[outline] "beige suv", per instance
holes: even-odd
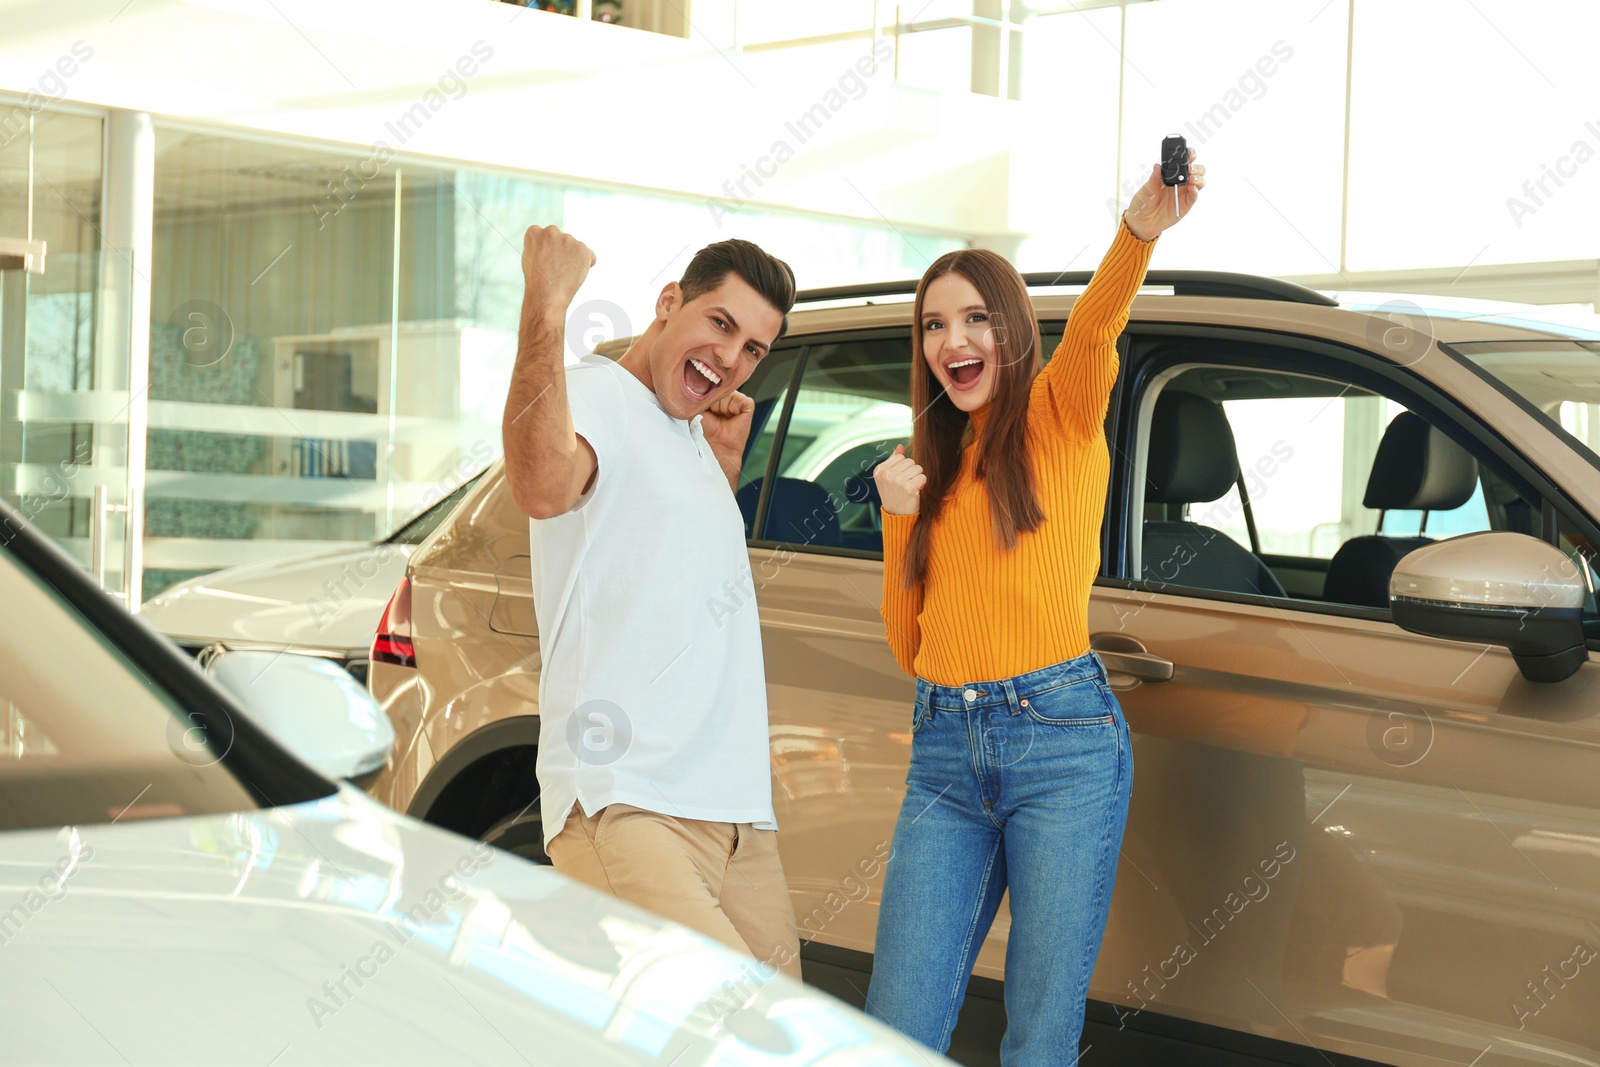
[[[1401,298],[1342,301],[1275,280],[1236,275],[1155,272],[1134,304],[1106,426],[1113,465],[1089,627],[1134,730],[1135,786],[1108,931],[1094,976],[1085,1037],[1101,1063],[1597,1064],[1600,1051],[1600,672],[1586,652],[1600,637],[1590,562],[1600,538],[1600,329],[1538,321],[1538,311],[1426,311]],[[740,492],[766,655],[774,796],[808,979],[860,1005],[871,965],[877,906],[910,751],[913,684],[893,662],[880,621],[880,521],[871,467],[909,435],[910,291],[908,283],[806,293],[790,329],[744,388],[757,404]],[[413,557],[375,642],[370,685],[392,718],[399,741],[374,792],[397,810],[541,858],[536,762],[539,643],[530,597],[528,528],[495,467]],[[1008,917],[1003,907],[981,954],[952,1055],[968,1063],[995,1062]],[[1048,353],[1085,276],[1029,277]],[[616,708],[585,723],[587,749],[620,751],[630,737],[627,713]],[[749,592],[730,583],[725,601],[682,605],[683,612],[751,610]]]

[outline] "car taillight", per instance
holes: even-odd
[[[416,661],[411,628],[411,592],[409,579],[402,579],[383,612],[370,652],[371,661],[416,668]]]

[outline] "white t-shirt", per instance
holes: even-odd
[[[592,446],[599,464],[595,485],[569,513],[530,522],[532,588],[542,657],[538,767],[546,844],[562,827],[575,802],[589,815],[614,802],[681,817],[775,829],[762,649],[742,518],[727,479],[702,433],[700,417],[687,422],[668,416],[653,392],[626,370],[605,357],[590,357],[565,372],[574,429]]]

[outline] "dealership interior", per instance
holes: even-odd
[[[416,0],[0,0],[0,673],[0,1063],[1233,1064],[1600,1065],[1600,688],[1600,322],[1600,7],[1591,0]],[[1134,767],[1125,832],[1076,994],[1028,999],[1018,887],[974,913],[944,1031],[932,1042],[895,1025],[875,945],[912,768],[944,687],[973,703],[986,672],[929,682],[932,657],[896,663],[888,565],[905,549],[887,473],[926,428],[914,382],[945,382],[917,325],[941,256],[989,249],[1020,272],[1037,321],[994,341],[1075,353],[1071,307],[1138,239],[1133,216],[1162,194],[1170,213],[1130,307],[1096,351],[1111,361],[1103,443],[1092,418],[1098,569],[1084,574],[1094,688]],[[535,513],[513,501],[508,391],[531,364],[529,229],[557,227],[594,253],[566,303],[558,358],[570,382],[661,329],[660,299],[703,247],[737,237],[786,262],[798,297],[737,388],[754,404],[717,514],[664,513],[637,537],[704,547],[712,599],[652,620],[664,634],[749,632],[764,654],[773,805],[804,979],[552,868],[548,767],[564,750],[540,726],[574,627],[626,610],[633,587],[555,595]],[[656,757],[649,712],[590,683],[564,732],[591,784]],[[710,559],[710,524],[738,519],[749,559]],[[1030,757],[973,724],[972,750],[1008,772]],[[1009,710],[1044,747],[1065,730],[1023,700]],[[1041,1059],[1025,1016],[1082,1036]],[[641,549],[634,560],[691,571],[689,558]],[[1171,138],[1193,152],[1173,190]]]

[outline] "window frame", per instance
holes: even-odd
[[[1499,473],[1509,473],[1515,489],[1537,498],[1542,540],[1555,545],[1562,522],[1600,545],[1600,526],[1555,482],[1523,456],[1513,443],[1476,413],[1426,379],[1363,350],[1314,337],[1262,328],[1133,321],[1123,333],[1128,342],[1118,389],[1112,395],[1113,418],[1108,414],[1108,441],[1112,447],[1112,498],[1117,511],[1109,516],[1115,570],[1109,564],[1096,583],[1111,588],[1159,592],[1220,602],[1293,608],[1319,614],[1392,622],[1390,609],[1173,586],[1150,591],[1148,582],[1134,575],[1136,511],[1142,521],[1143,499],[1134,500],[1135,478],[1144,469],[1139,437],[1141,408],[1153,385],[1161,385],[1175,368],[1192,365],[1264,369],[1331,379],[1393,399],[1447,433],[1482,463],[1490,456]],[[1189,351],[1184,341],[1204,342],[1206,347]],[[1223,352],[1212,351],[1212,345],[1229,345]],[[1599,639],[1589,641],[1590,648],[1600,648]]]
[[[783,446],[798,380],[809,351],[810,339],[795,339],[795,343],[785,345],[786,337],[766,354],[761,362],[785,357],[788,352],[796,353],[787,381],[783,387],[783,404],[774,414],[777,420],[774,429],[774,443],[761,474],[762,485],[751,521],[751,532],[762,529],[771,488],[773,472]],[[741,461],[741,472],[756,442],[756,434],[754,428],[746,441]],[[746,537],[747,547],[759,544],[753,537]],[[734,490],[743,489],[742,484]]]
[[[763,483],[752,523],[752,533],[764,532],[768,505],[777,466],[783,456],[793,407],[813,350],[821,346],[862,341],[876,341],[902,339],[910,347],[909,326],[864,328],[806,335],[787,390],[774,444],[763,478]],[[750,536],[746,546],[752,549],[773,550],[779,549],[811,555],[882,561],[884,552],[831,546],[819,546]]]

